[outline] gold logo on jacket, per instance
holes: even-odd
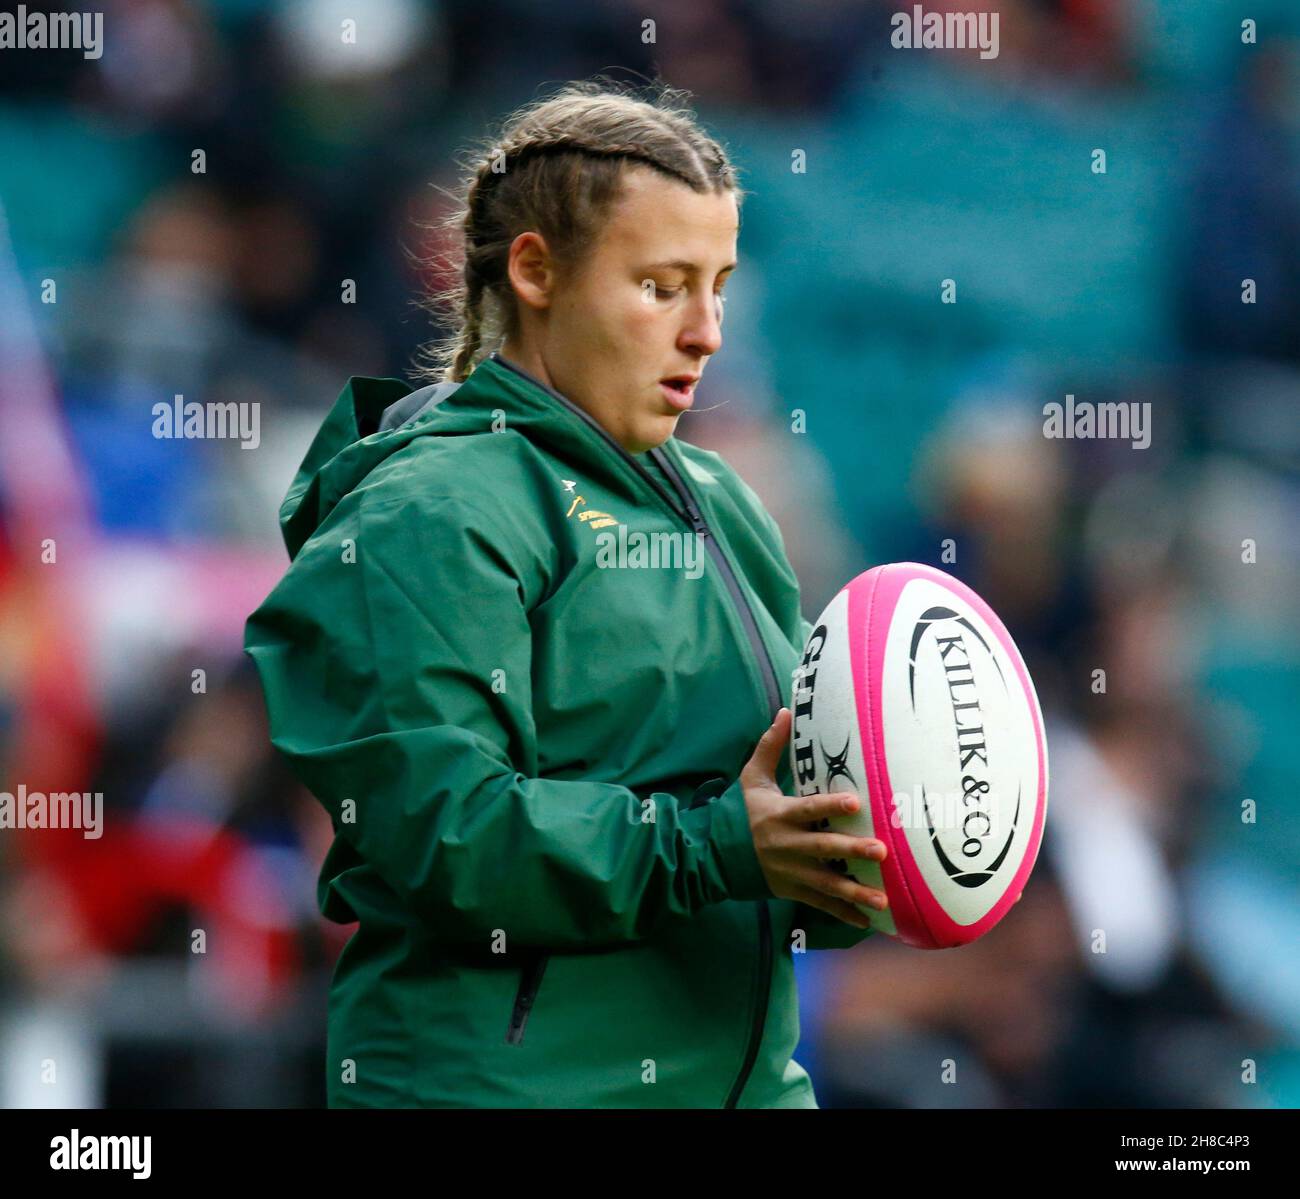
[[[592,509],[587,509],[579,513],[578,519],[593,529],[597,529],[619,524],[618,519],[605,512]],[[585,506],[586,500],[580,495],[576,495],[574,500],[566,514],[566,518],[571,517],[580,504]]]

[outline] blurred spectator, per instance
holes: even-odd
[[[1188,223],[1178,265],[1178,317],[1182,344],[1197,354],[1271,358],[1300,365],[1300,157],[1300,38],[1267,39],[1251,53],[1242,55],[1229,89],[1200,136],[1188,196]],[[1243,296],[1248,280],[1253,281],[1254,296],[1248,304]]]

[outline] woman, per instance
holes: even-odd
[[[360,924],[335,967],[329,1016],[327,1093],[330,1106],[816,1107],[808,1075],[790,1058],[799,1034],[792,950],[853,945],[872,930],[855,904],[880,897],[826,863],[884,854],[881,843],[816,829],[817,822],[857,804],[855,796],[788,797],[789,711],[781,706],[809,629],[775,521],[720,457],[673,438],[705,366],[721,345],[722,289],[734,265],[740,193],[725,154],[665,87],[647,100],[594,83],[576,83],[514,115],[469,179],[463,210],[464,274],[459,335],[442,350],[443,382],[414,392],[394,380],[352,379],[313,443],[281,511],[292,567],[248,625],[247,644],[265,687],[273,742],[331,814],[336,835],[317,892],[327,918]]]

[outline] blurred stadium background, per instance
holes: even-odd
[[[885,941],[799,959],[806,1064],[823,1106],[1296,1106],[1300,1098],[1300,804],[1295,763],[1300,426],[1300,24],[1292,5],[1201,0],[1003,0],[1000,57],[890,49],[890,0],[586,0],[547,5],[516,0],[125,1],[103,5],[105,52],[0,51],[0,789],[102,791],[105,832],[0,831],[0,1105],[13,1106],[318,1106],[329,968],[349,932],[318,917],[314,891],[329,821],[269,749],[260,694],[241,653],[242,621],[285,569],[275,510],[308,439],[349,374],[403,376],[432,327],[412,302],[434,281],[418,263],[462,144],[543,86],[621,66],[693,90],[703,122],[731,148],[748,190],[724,348],[679,435],[723,452],[780,520],[811,618],[850,576],[883,560],[925,560],[964,577],[1001,613],[1027,655],[1047,711],[1053,782],[1044,857],[1022,903],[991,936],[959,953],[922,954]],[[151,407],[175,396],[260,403],[261,443],[155,440]],[[1152,404],[1152,445],[1044,438],[1042,407],[1065,397]],[[1242,44],[1242,17],[1258,20],[1259,44]],[[207,929],[207,954],[191,953],[191,929]],[[958,1086],[940,1082],[944,1058],[958,1062]],[[957,281],[958,303],[940,304],[942,279]],[[359,20],[356,46],[338,35],[346,17]]]

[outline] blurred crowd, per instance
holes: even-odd
[[[270,749],[260,691],[241,652],[242,622],[285,569],[275,512],[310,437],[349,375],[409,376],[414,351],[439,329],[417,301],[440,282],[430,233],[457,182],[457,149],[541,86],[618,67],[693,90],[703,122],[731,148],[748,192],[723,347],[678,435],[723,453],[780,523],[810,619],[850,576],[886,560],[924,561],[964,578],[1000,613],[1024,652],[1046,713],[1052,783],[1044,851],[1022,903],[982,941],[956,952],[918,953],[882,938],[798,961],[807,1065],[822,1106],[1295,1106],[1300,1100],[1300,812],[1289,725],[1300,683],[1296,570],[1300,554],[1300,22],[1260,4],[1258,42],[1246,43],[1228,5],[1116,0],[1003,0],[1000,57],[890,50],[889,5],[868,0],[573,0],[369,0],[121,0],[105,4],[105,54],[7,51],[0,83],[0,790],[103,792],[104,831],[0,830],[0,1106],[289,1106],[321,1103],[328,971],[351,930],[322,920],[314,898],[330,822]],[[1066,396],[1151,406],[1152,445],[1044,437],[1043,406]],[[174,398],[260,404],[261,444],[155,438],[151,407]]]

